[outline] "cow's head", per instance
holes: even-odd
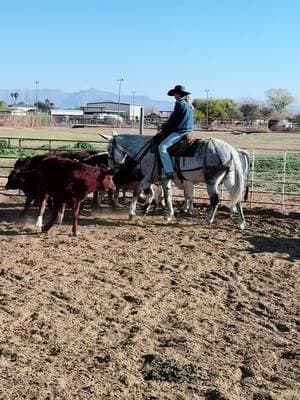
[[[113,181],[113,176],[115,172],[115,171],[102,164],[100,167],[100,173],[98,177],[99,187],[100,188],[106,191],[111,190],[115,191],[116,189],[115,185]]]
[[[5,189],[9,189],[13,190],[18,189],[22,189],[22,186],[24,181],[24,177],[21,171],[17,169],[15,169],[11,171],[8,177],[8,180],[5,186]]]

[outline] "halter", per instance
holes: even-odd
[[[152,143],[152,139],[151,141],[145,143],[137,152],[134,156],[129,156],[128,154],[128,150],[124,148],[124,147],[117,144],[116,138],[112,138],[112,149],[110,153],[109,151],[108,159],[118,166],[119,166],[123,165],[127,157],[129,157],[138,162],[140,162],[147,152],[150,147]],[[114,156],[115,151],[119,153],[123,158],[121,162],[120,163],[115,161]],[[137,158],[137,157],[142,151],[142,154]],[[113,154],[113,158],[109,156],[111,155],[109,154]]]
[[[112,148],[110,152],[108,154],[108,160],[111,160],[113,163],[114,164],[119,167],[123,165],[125,161],[128,156],[127,152],[126,154],[126,148],[125,151],[123,147],[118,145],[115,138],[112,138],[111,145],[112,143]],[[115,151],[119,153],[121,155],[122,159],[122,160],[120,163],[115,160],[114,157]],[[111,156],[112,153],[112,158]]]

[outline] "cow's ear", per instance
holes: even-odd
[[[108,171],[109,169],[109,167],[108,166],[104,164],[100,164],[100,169],[104,172]]]

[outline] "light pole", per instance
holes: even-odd
[[[135,97],[136,91],[132,91],[131,94],[132,92],[132,98],[133,96],[132,103],[132,124],[134,127],[135,117]]]
[[[125,79],[121,78],[117,80],[119,83],[118,101],[118,112],[117,127],[119,127],[120,115],[120,105],[121,89],[121,85],[124,80]]]
[[[34,84],[35,82],[36,97],[36,114],[38,114],[38,87],[39,81],[35,81]]]
[[[209,89],[205,89],[206,95],[206,126],[208,130],[209,113],[209,99],[208,95],[210,90]]]

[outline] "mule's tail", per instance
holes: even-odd
[[[243,200],[246,201],[248,200],[249,190],[249,185],[251,164],[250,155],[248,152],[248,151],[241,149],[237,149],[241,162],[243,171],[244,179],[246,185],[245,187],[245,191]]]
[[[244,182],[244,177],[242,165],[237,151],[233,148],[232,155],[232,166],[234,170],[234,185],[232,193],[232,205],[234,205],[238,202],[242,200],[243,196]]]

